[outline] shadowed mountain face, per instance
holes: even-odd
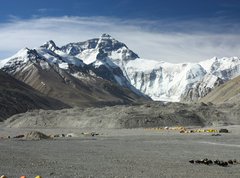
[[[216,88],[205,97],[201,99],[201,101],[206,102],[210,102],[218,104],[219,103],[239,103],[240,101],[240,76],[239,76],[223,84]]]
[[[29,110],[36,109],[60,109],[69,107],[68,105],[61,102],[55,99],[53,99],[43,95],[29,86],[20,81],[17,80],[5,73],[0,70],[0,84],[1,82],[0,89],[0,121],[15,114],[25,112]]]

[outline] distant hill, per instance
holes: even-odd
[[[29,110],[36,109],[57,109],[68,108],[69,106],[55,99],[50,98],[46,96],[45,96],[29,86],[20,81],[17,80],[4,72],[0,70],[0,121],[1,121],[15,114],[25,112]]]
[[[240,76],[237,77],[223,84],[216,88],[206,96],[199,101],[205,102],[220,103],[225,103],[223,102],[232,103],[239,103],[240,101]]]

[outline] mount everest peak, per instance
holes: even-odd
[[[40,47],[45,48],[52,51],[59,50],[59,48],[58,48],[53,40],[49,40],[49,41],[42,45],[42,46]]]
[[[109,35],[107,34],[103,34],[100,38],[96,38],[92,39],[82,42],[74,43],[70,43],[62,47],[61,48],[62,51],[70,55],[76,56],[77,57],[83,60],[87,64],[91,63],[95,60],[97,55],[102,52],[106,53],[106,55],[117,63],[119,63],[123,61],[133,60],[137,58],[139,58],[139,56],[131,50],[123,43],[116,40]]]
[[[76,78],[83,78],[83,73],[87,75],[107,80],[130,90],[137,95],[143,97],[146,95],[150,96],[153,100],[174,101],[174,102],[183,101],[188,101],[197,100],[207,95],[212,90],[223,83],[236,77],[240,74],[240,61],[239,57],[221,58],[214,57],[214,58],[196,63],[186,63],[174,64],[162,61],[158,61],[140,58],[139,56],[127,47],[124,43],[120,42],[107,34],[103,34],[98,38],[94,38],[83,42],[71,43],[59,47],[51,40],[38,48],[32,50],[26,49],[20,50],[17,54],[10,58],[0,61],[0,67],[4,70],[11,74],[19,70],[23,65],[29,61],[39,62],[43,70],[52,65],[65,71]]]

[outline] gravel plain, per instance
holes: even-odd
[[[176,131],[165,131],[141,129],[99,129],[95,130],[85,129],[36,129],[46,134],[67,133],[75,133],[76,137],[68,138],[61,138],[35,141],[31,140],[15,139],[0,139],[0,158],[1,162],[0,167],[1,174],[5,174],[9,178],[15,178],[25,174],[28,177],[33,177],[39,174],[45,177],[65,178],[80,177],[120,177],[134,178],[143,177],[205,177],[240,177],[240,164],[232,165],[225,167],[214,165],[209,166],[205,165],[190,164],[188,160],[195,159],[202,159],[206,158],[214,160],[219,159],[223,160],[236,159],[240,161],[240,126],[227,126],[223,128],[229,129],[232,133],[221,134],[221,136],[211,136],[211,133],[203,133],[181,134]],[[0,127],[0,136],[23,134],[34,129],[18,128],[20,129],[12,128]],[[97,136],[83,136],[81,132],[93,132],[101,134]]]

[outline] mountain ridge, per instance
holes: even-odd
[[[130,58],[124,58],[124,55],[115,55],[120,51],[124,51],[124,50],[112,46],[111,51],[107,44],[108,50],[102,49],[105,53],[105,58],[108,58],[112,62],[121,68],[125,77],[129,80],[132,85],[143,93],[149,96],[154,100],[175,101],[173,102],[186,101],[196,101],[205,96],[216,87],[227,81],[232,79],[240,74],[240,59],[237,57],[232,57],[228,58],[224,57],[219,59],[216,57],[196,63],[186,63],[174,64],[162,61],[143,59],[136,55],[134,55]],[[89,48],[81,48],[81,51],[73,54],[77,57],[80,57],[84,63],[93,63],[97,61],[97,55],[99,54],[95,46],[91,46],[89,52]],[[105,35],[108,37],[102,38],[96,38],[82,42],[80,46],[83,44],[87,44],[93,41],[97,43],[104,40],[108,41],[114,39],[109,35]],[[74,43],[76,49],[78,43]],[[61,48],[66,48],[67,44]],[[130,53],[126,56],[131,56]]]
[[[146,95],[150,96],[153,100],[158,100],[175,102],[184,101],[196,101],[205,96],[216,87],[236,77],[240,74],[240,60],[238,57],[222,58],[219,59],[215,57],[211,59],[195,63],[184,63],[174,64],[162,61],[156,61],[141,58],[123,43],[116,40],[108,34],[104,34],[99,38],[95,38],[82,42],[72,43],[59,47],[51,40],[46,43],[39,48],[34,49],[40,56],[48,59],[52,63],[56,64],[60,68],[70,72],[75,77],[74,68],[80,68],[92,76],[101,78],[107,80],[130,90],[136,94],[143,97]],[[4,65],[0,63],[0,67],[4,68]]]
[[[54,42],[50,41],[39,48],[33,49],[24,48],[11,58],[3,65],[2,70],[10,74],[19,80],[20,80],[31,86],[37,90],[47,95],[60,100],[72,106],[97,106],[106,105],[125,104],[142,100],[148,100],[150,99],[139,92],[118,85],[95,74],[93,75],[94,71],[90,65],[86,65],[79,59],[59,51]],[[122,73],[118,73],[119,77],[123,80],[125,79],[125,84],[130,86],[130,84],[124,77]]]

